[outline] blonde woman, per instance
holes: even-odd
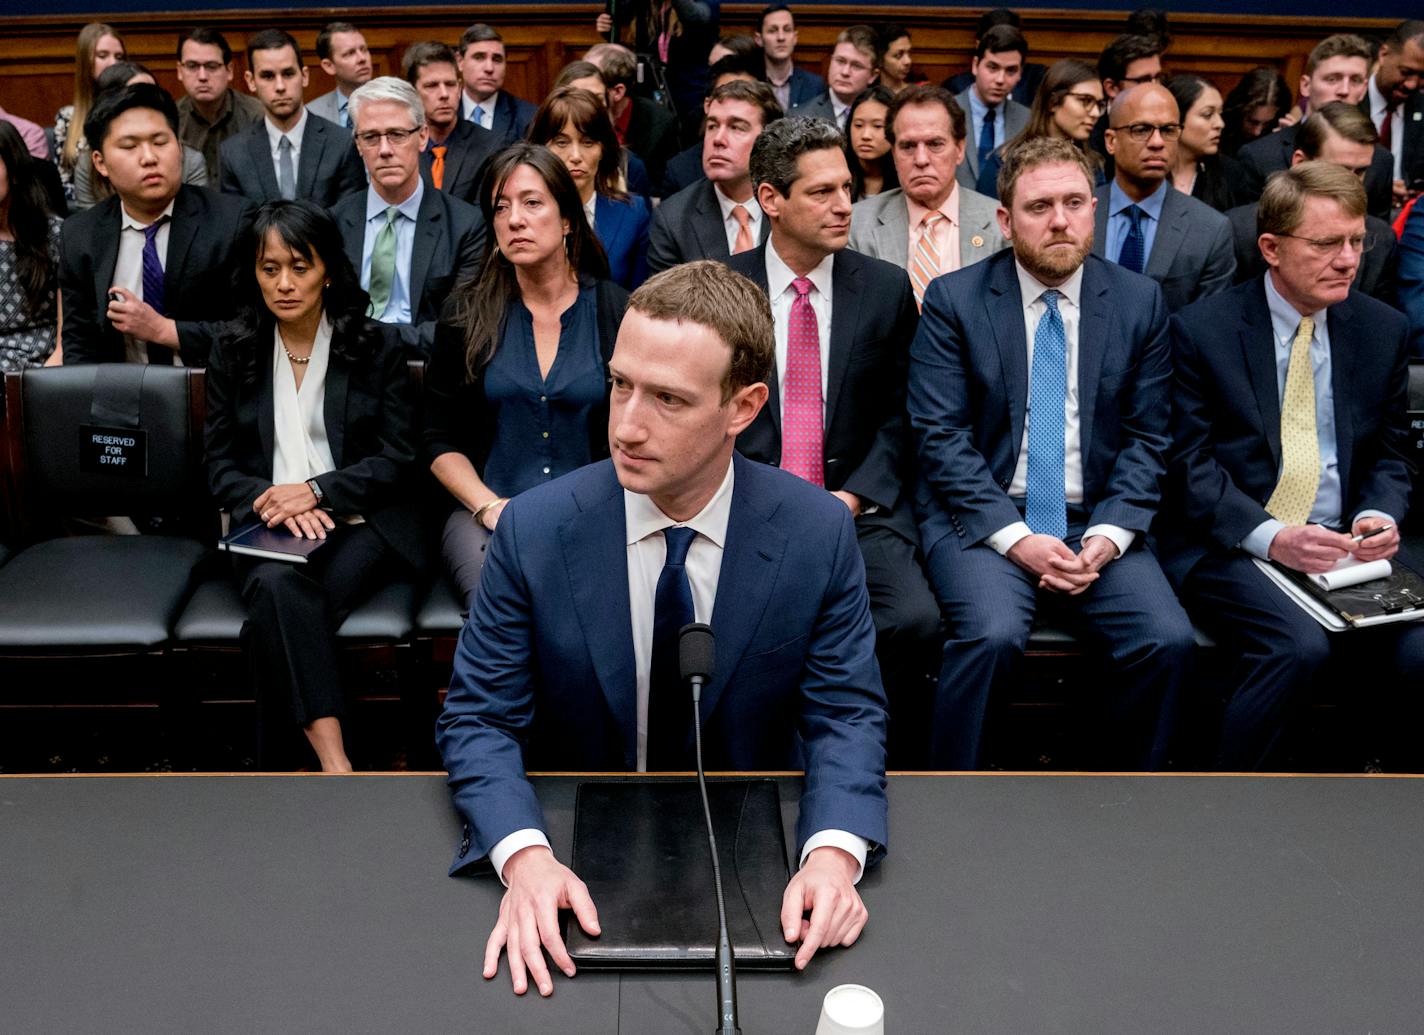
[[[96,80],[105,69],[126,57],[126,46],[116,29],[104,23],[89,23],[82,28],[77,38],[74,101],[57,112],[55,120],[55,137],[58,148],[57,163],[67,201],[74,202],[73,174],[78,154],[83,146],[83,126],[94,101]]]

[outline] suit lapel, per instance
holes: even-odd
[[[123,228],[121,202],[117,197],[104,203],[107,207],[96,230],[97,240],[102,243],[94,259],[94,295],[98,317],[106,328],[110,327],[107,315],[107,295],[114,282],[120,238]]]
[[[267,129],[267,123],[265,116],[255,124],[249,133],[248,142],[249,155],[254,163],[263,198],[275,199],[280,197]]]
[[[623,736],[623,750],[628,770],[636,769],[637,720],[637,673],[635,664],[629,599],[626,527],[623,494],[610,463],[605,463],[606,477],[593,487],[577,493],[580,513],[562,525],[559,532],[574,607],[602,691]]]
[[[1163,202],[1160,224],[1157,229],[1152,248],[1144,269],[1144,274],[1159,280],[1166,275],[1189,230],[1189,215],[1184,197],[1168,184],[1163,188],[1167,193]]]
[[[1080,298],[1080,316],[1078,332],[1078,380],[1080,453],[1086,467],[1086,459],[1090,454],[1097,392],[1103,359],[1108,346],[1106,339],[1107,332],[1108,286],[1095,262],[1085,262]]]
[[[413,323],[418,322],[425,282],[439,248],[444,225],[444,209],[438,192],[427,184],[417,214],[417,224],[410,262],[409,304]]]
[[[1018,287],[1015,263],[1011,260],[1001,262],[990,280],[990,293],[985,302],[989,323],[995,335],[1009,411],[1012,452],[1015,463],[1022,443],[1027,404],[1028,382],[1027,343],[1023,311],[1024,302]]]
[[[1353,389],[1357,356],[1356,350],[1346,346],[1337,348],[1337,344],[1351,339],[1354,310],[1349,299],[1327,309],[1327,327],[1330,340],[1331,370],[1331,382],[1333,391],[1337,468],[1343,505],[1348,507],[1350,486],[1349,475],[1350,459],[1353,449],[1353,416],[1351,401],[1359,397]]]
[[[771,513],[763,513],[764,502],[758,490],[758,478],[769,476],[743,457],[733,453],[735,470],[732,502],[711,625],[716,630],[716,674],[702,696],[703,721],[712,714],[762,620],[772,594],[786,547],[785,535],[767,520]]]
[[[179,286],[188,255],[197,237],[200,214],[191,191],[184,185],[175,198],[174,216],[170,228],[167,254],[164,266],[165,285]]]
[[[359,279],[361,275],[363,256],[367,194],[363,191],[358,200],[346,205],[339,206],[335,216],[341,229],[346,255]]]
[[[1094,236],[1093,253],[1110,261],[1115,261],[1115,257],[1108,255],[1106,250],[1108,233],[1107,228],[1111,201],[1110,184],[1099,188],[1096,194],[1097,203],[1094,216]]]
[[[330,357],[327,370],[323,411],[328,440],[334,463],[339,468],[344,465],[344,432],[347,421],[347,408],[349,371],[345,363],[333,353]]]
[[[848,268],[853,262],[844,251],[837,254],[833,262],[832,298],[826,400],[825,428],[828,432],[835,420],[837,403],[845,381],[845,376],[858,334],[860,307],[859,282]]]
[[[724,260],[730,257],[730,251],[727,244],[720,206],[715,195],[715,188],[711,182],[704,180],[696,203],[697,219],[692,221],[692,229],[698,237],[703,253],[710,258]]]
[[[325,128],[319,120],[320,116],[309,113],[303,133],[297,171],[296,198],[311,198],[315,196],[314,188],[326,138]]]
[[[1244,362],[1257,402],[1261,423],[1274,464],[1279,466],[1281,457],[1280,431],[1281,415],[1275,356],[1276,347],[1263,280],[1258,280],[1251,304],[1243,309],[1243,322],[1239,330]]]
[[[275,447],[274,436],[275,432],[273,368],[273,358],[270,351],[274,346],[272,342],[259,339],[256,345],[258,360],[258,432],[266,467],[265,474],[270,478],[273,470]]]
[[[774,427],[776,439],[779,444],[781,432],[780,394],[779,387],[779,371],[773,362],[767,382],[768,388],[768,397],[766,408]],[[770,300],[769,282],[766,270],[766,255],[769,244],[762,244],[755,251],[755,260],[752,271],[748,276]],[[770,221],[763,218],[763,225]]]
[[[879,225],[877,229],[877,248],[881,257],[892,256],[888,260],[904,268],[908,266],[909,222],[908,213],[908,203],[906,197],[901,193],[881,207],[878,214]]]

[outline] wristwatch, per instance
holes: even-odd
[[[319,484],[315,478],[307,479],[306,484],[314,495],[318,508],[324,503],[324,493]]]

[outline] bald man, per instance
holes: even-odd
[[[1104,142],[1115,163],[1114,181],[1098,188],[1093,251],[1098,254],[1158,282],[1169,310],[1173,312],[1201,297],[1223,291],[1232,285],[1235,263],[1231,225],[1225,216],[1203,203],[1174,189],[1168,177],[1182,129],[1176,101],[1167,89],[1153,82],[1125,89],[1113,100]]]

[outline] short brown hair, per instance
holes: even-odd
[[[1000,203],[1006,208],[1011,209],[1018,179],[1029,170],[1043,165],[1065,163],[1077,166],[1083,172],[1091,194],[1095,176],[1089,160],[1081,149],[1069,140],[1052,137],[1036,137],[1012,144],[1005,150],[997,184]]]
[[[1337,57],[1362,58],[1368,65],[1373,63],[1373,56],[1368,42],[1358,35],[1347,33],[1340,33],[1328,37],[1315,46],[1308,56],[1305,67],[1305,75],[1310,76],[1322,62]]]
[[[952,135],[956,141],[964,141],[967,130],[966,115],[951,93],[943,87],[927,83],[920,83],[906,88],[896,95],[885,116],[884,133],[889,144],[893,147],[895,140],[894,123],[901,110],[907,106],[939,104],[944,107],[949,116]]]
[[[1297,131],[1294,142],[1294,148],[1300,151],[1309,159],[1318,158],[1331,133],[1357,144],[1373,146],[1379,142],[1378,133],[1370,117],[1355,106],[1342,101],[1333,101],[1312,112],[1301,124]]]
[[[1291,234],[1301,224],[1307,199],[1313,196],[1334,199],[1350,218],[1363,218],[1367,210],[1367,196],[1361,180],[1345,168],[1328,162],[1314,160],[1301,163],[1271,176],[1261,196],[1257,213],[1257,234]]]
[[[407,81],[414,86],[417,82],[423,69],[433,64],[448,64],[458,72],[459,62],[452,48],[442,42],[434,41],[423,41],[412,44],[405,52],[402,59],[402,71]]]
[[[836,39],[836,44],[845,43],[850,43],[859,51],[870,56],[872,68],[880,68],[880,56],[879,37],[875,29],[867,25],[862,24],[851,26],[839,33]]]
[[[762,116],[762,129],[784,116],[785,112],[767,83],[742,80],[733,80],[714,87],[707,95],[707,105],[723,100],[739,100],[758,108]]]
[[[722,402],[726,403],[737,390],[768,379],[774,363],[775,345],[771,309],[765,293],[748,279],[715,260],[702,260],[676,265],[650,278],[631,295],[626,307],[655,320],[691,322],[711,329],[731,350],[731,360],[722,384]]]

